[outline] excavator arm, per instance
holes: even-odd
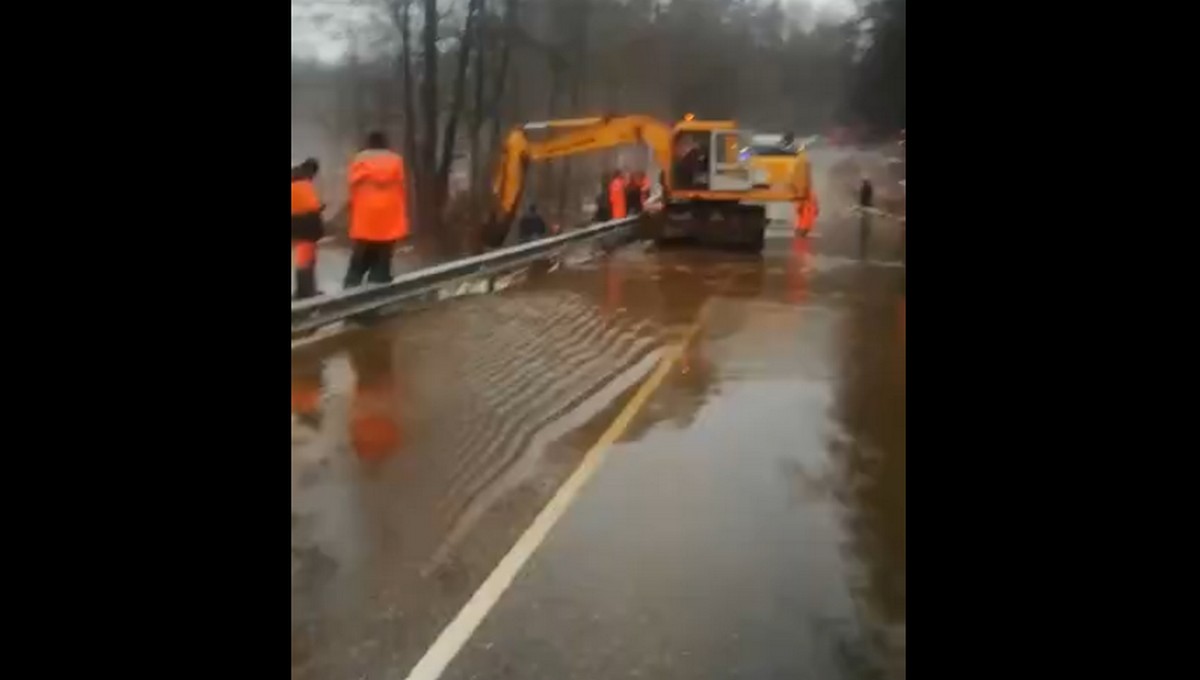
[[[644,114],[615,117],[560,120],[526,124],[513,128],[506,136],[493,180],[493,189],[495,201],[486,230],[487,239],[494,245],[503,240],[516,216],[526,181],[526,173],[530,163],[633,144],[645,144],[652,152],[659,167],[665,169],[670,167],[673,128]],[[536,130],[549,130],[552,134],[546,139],[531,141],[526,133]]]

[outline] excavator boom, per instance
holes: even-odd
[[[515,218],[525,183],[527,167],[531,161],[541,161],[639,143],[646,144],[654,154],[656,162],[662,167],[669,167],[672,132],[670,127],[650,117],[637,115],[608,118],[585,118],[529,123],[513,128],[506,137],[493,182],[493,189],[496,200],[489,232],[506,232]],[[538,130],[564,131],[545,140],[531,141],[526,133]]]

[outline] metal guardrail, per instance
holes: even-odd
[[[637,222],[636,216],[595,224],[584,228],[483,254],[421,269],[398,276],[386,284],[370,284],[319,297],[293,302],[291,309],[291,325],[293,337],[332,323],[425,295],[442,287],[463,279],[495,275],[518,269],[547,256],[569,245],[625,232]]]
[[[846,211],[846,215],[863,214],[868,214],[894,220],[902,223],[906,223],[906,216],[893,214],[874,207],[853,206]]]

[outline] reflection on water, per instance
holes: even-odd
[[[292,368],[291,407],[292,412],[300,423],[310,428],[316,428],[320,427],[322,380],[320,364],[310,364]]]
[[[785,268],[786,276],[786,298],[789,303],[798,305],[806,302],[809,297],[809,279],[813,270],[811,250],[811,241],[806,238],[794,238],[791,244],[791,253],[787,260]]]
[[[354,335],[328,355],[297,356],[293,363],[293,411],[319,415],[306,438],[293,437],[293,471],[301,480],[293,488],[293,678],[374,677],[383,669],[408,669],[574,466],[576,453],[549,455],[551,444],[585,423],[643,378],[662,343],[662,326],[623,312],[619,280],[624,274],[613,267],[601,296],[593,275],[580,290],[556,277],[498,295],[459,299]]]
[[[293,678],[403,676],[577,463],[634,388],[654,366],[660,348],[681,338],[703,309],[712,312],[659,389],[621,439],[631,447],[658,423],[669,425],[651,436],[691,436],[688,450],[666,438],[620,459],[637,466],[618,494],[626,507],[636,503],[639,479],[652,494],[675,482],[679,490],[645,502],[647,523],[668,521],[654,550],[689,547],[678,556],[718,559],[700,566],[664,559],[665,583],[699,586],[719,567],[732,588],[711,598],[714,612],[738,614],[686,622],[693,629],[652,630],[668,643],[754,623],[755,642],[782,655],[779,666],[808,664],[818,678],[904,677],[904,270],[841,262],[809,251],[814,243],[798,240],[762,257],[707,251],[642,251],[571,267],[496,295],[457,300],[364,332],[327,356],[296,358],[293,368],[293,431],[293,468],[302,479],[293,488]],[[580,562],[614,571],[614,592],[648,566],[579,550]],[[784,489],[791,469],[801,501],[772,503],[772,491]],[[748,643],[730,640],[712,655],[713,663],[739,657]],[[850,583],[857,617],[842,586],[846,561],[863,575]],[[669,593],[660,599],[665,616],[684,606]],[[604,515],[604,531],[621,532],[616,513]],[[586,431],[575,447],[559,447],[566,434]],[[738,611],[749,591],[762,611]],[[838,537],[845,534],[848,560],[840,560]],[[780,452],[792,456],[780,473]],[[831,418],[839,431],[827,442]]]
[[[862,293],[848,308],[837,337],[841,364],[836,416],[844,428],[844,435],[831,442],[831,451],[837,461],[839,498],[844,503],[852,561],[861,566],[863,576],[853,586],[867,635],[866,648],[876,666],[886,669],[887,677],[903,678],[905,674],[906,586],[905,540],[905,369],[903,273],[865,266],[857,272],[857,288]]]
[[[399,395],[397,377],[394,372],[393,344],[386,338],[376,336],[350,346],[348,353],[356,382],[351,402],[349,422],[350,439],[354,451],[363,461],[377,461],[397,451],[402,444],[399,417],[395,412],[402,402]]]
[[[905,678],[905,535],[904,528],[905,406],[903,269],[826,258],[823,268],[817,268],[810,241],[794,240],[764,264],[707,263],[698,257],[687,264],[662,257],[657,289],[662,318],[681,324],[694,319],[705,301],[717,302],[705,325],[623,440],[637,441],[665,422],[678,429],[705,429],[696,420],[757,419],[766,427],[756,436],[769,440],[791,430],[781,419],[796,421],[794,436],[820,426],[803,401],[828,392],[835,432],[820,448],[829,456],[806,460],[804,441],[778,440],[779,450],[801,458],[783,458],[783,473],[795,481],[795,495],[804,501],[804,513],[821,514],[820,506],[836,509],[846,549],[842,568],[851,604],[812,617],[814,651],[809,661],[824,676],[856,680]],[[752,389],[778,390],[779,399],[798,399],[793,405],[738,397]],[[827,573],[804,576],[809,585],[842,582]],[[736,508],[725,506],[711,511],[726,516]],[[727,447],[726,454],[743,458],[746,452]],[[798,595],[785,589],[778,591],[782,601]],[[798,535],[795,540],[814,540],[818,533]],[[814,526],[802,520],[802,531],[815,532]],[[764,281],[763,269],[776,274]],[[693,447],[721,446],[694,442]]]

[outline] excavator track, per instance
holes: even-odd
[[[692,201],[692,202],[668,204],[658,220],[659,224],[651,228],[650,236],[660,243],[682,240],[696,241],[704,245],[760,252],[763,247],[767,220],[765,210],[761,205],[749,205],[731,202]]]

